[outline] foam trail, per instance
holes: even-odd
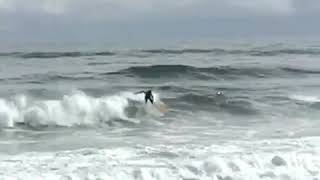
[[[299,95],[298,95],[294,95],[290,97],[295,100],[307,102],[312,103],[320,102],[320,98],[316,96]]]
[[[127,115],[127,109],[131,107],[130,101],[143,102],[143,95],[136,95],[130,92],[125,92],[115,95],[97,98],[91,97],[80,91],[76,91],[70,95],[64,95],[61,100],[33,100],[23,95],[17,96],[11,100],[0,99],[0,125],[3,127],[14,127],[15,123],[23,123],[31,127],[50,126],[63,126],[67,127],[79,125],[94,125],[102,123],[107,123],[117,119],[136,122]],[[155,94],[155,99],[160,100],[157,94]]]

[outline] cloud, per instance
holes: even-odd
[[[120,21],[126,22],[137,20],[143,21],[148,19],[161,20],[182,19],[217,18],[243,18],[252,19],[264,17],[280,17],[293,16],[305,14],[319,14],[320,4],[320,0],[133,0],[46,0],[34,0],[30,1],[14,0],[0,0],[0,14],[8,14],[17,17],[14,19],[19,19],[19,16],[24,18],[49,20],[45,18],[56,17],[60,17],[59,21],[89,21],[101,22]]]
[[[229,3],[239,8],[243,8],[249,10],[247,11],[252,11],[256,13],[262,13],[267,14],[265,13],[271,14],[275,13],[280,14],[292,14],[296,10],[293,5],[295,1],[291,0],[228,0]]]
[[[61,15],[70,16],[74,15],[80,18],[87,17],[91,17],[103,19],[109,19],[123,17],[131,18],[132,17],[151,15],[165,16],[170,15],[197,15],[197,13],[206,14],[209,16],[232,16],[233,13],[237,15],[254,13],[256,15],[263,15],[268,14],[273,15],[274,13],[281,14],[289,14],[295,12],[295,7],[293,6],[294,0],[227,0],[223,1],[219,0],[144,0],[67,0],[34,0],[30,1],[12,0],[0,0],[0,10],[11,12],[18,12],[27,14],[30,13],[41,13],[55,15]]]
[[[144,38],[148,33],[150,37],[157,37],[171,35],[175,37],[179,35],[186,37],[191,34],[199,35],[216,34],[251,34],[255,32],[285,33],[295,31],[305,33],[309,31],[318,32],[320,27],[317,22],[320,15],[320,0],[0,0],[0,41],[4,39],[11,41],[14,39],[32,41],[37,39],[43,41],[48,40],[78,40],[88,38],[102,39],[127,37],[128,39],[136,35]]]
[[[12,5],[10,0],[0,0],[0,10],[2,10],[3,11],[12,9]]]
[[[2,11],[2,13],[25,14],[45,13],[48,14],[64,14],[68,5],[72,0],[34,0],[30,1],[12,0],[0,0],[0,11]]]

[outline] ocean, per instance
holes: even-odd
[[[222,44],[178,46],[113,48],[81,49],[35,49],[23,51],[4,51],[0,53],[0,179],[27,179],[94,180],[98,179],[115,180],[257,180],[261,179],[302,180],[311,180],[320,179],[320,60],[320,45],[316,43],[231,43]],[[144,103],[144,96],[135,92],[150,89],[154,92],[155,105]],[[166,105],[166,112],[159,108],[159,104]]]

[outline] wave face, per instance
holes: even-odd
[[[271,73],[268,69],[251,68],[246,68],[240,69],[229,67],[218,67],[200,68],[191,66],[179,65],[154,65],[152,66],[137,66],[115,72],[109,73],[110,74],[119,74],[135,76],[146,78],[172,77],[193,77],[201,79],[203,78],[207,79],[208,78],[234,78],[242,76],[261,77],[265,76],[266,74]]]
[[[0,124],[4,127],[13,127],[17,124],[22,124],[33,127],[61,126],[65,127],[78,126],[96,126],[100,124],[110,124],[114,121],[126,121],[129,123],[135,123],[139,122],[139,118],[143,118],[143,115],[140,116],[130,113],[134,109],[142,108],[136,105],[131,102],[139,102],[143,103],[143,97],[141,96],[130,93],[122,93],[118,95],[108,96],[97,98],[91,97],[80,91],[78,91],[70,95],[66,95],[60,100],[33,100],[24,96],[17,96],[11,101],[0,99],[0,115],[1,119]]]
[[[268,68],[256,67],[234,67],[230,66],[208,67],[198,67],[183,65],[152,65],[150,66],[134,66],[114,72],[105,73],[103,74],[110,75],[122,75],[132,77],[138,77],[148,79],[172,78],[207,79],[230,79],[253,78],[261,78],[276,77],[295,76],[311,74],[319,74],[320,71],[316,70],[310,70],[302,69],[287,67]]]

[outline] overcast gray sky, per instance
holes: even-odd
[[[220,36],[225,37],[258,35],[256,36],[277,35],[319,35],[320,29],[319,20],[320,16],[320,0],[0,0],[0,40],[2,43],[13,42],[44,42],[103,41],[120,39],[125,40],[131,39],[154,38],[178,38],[185,39],[189,37],[205,37]]]

